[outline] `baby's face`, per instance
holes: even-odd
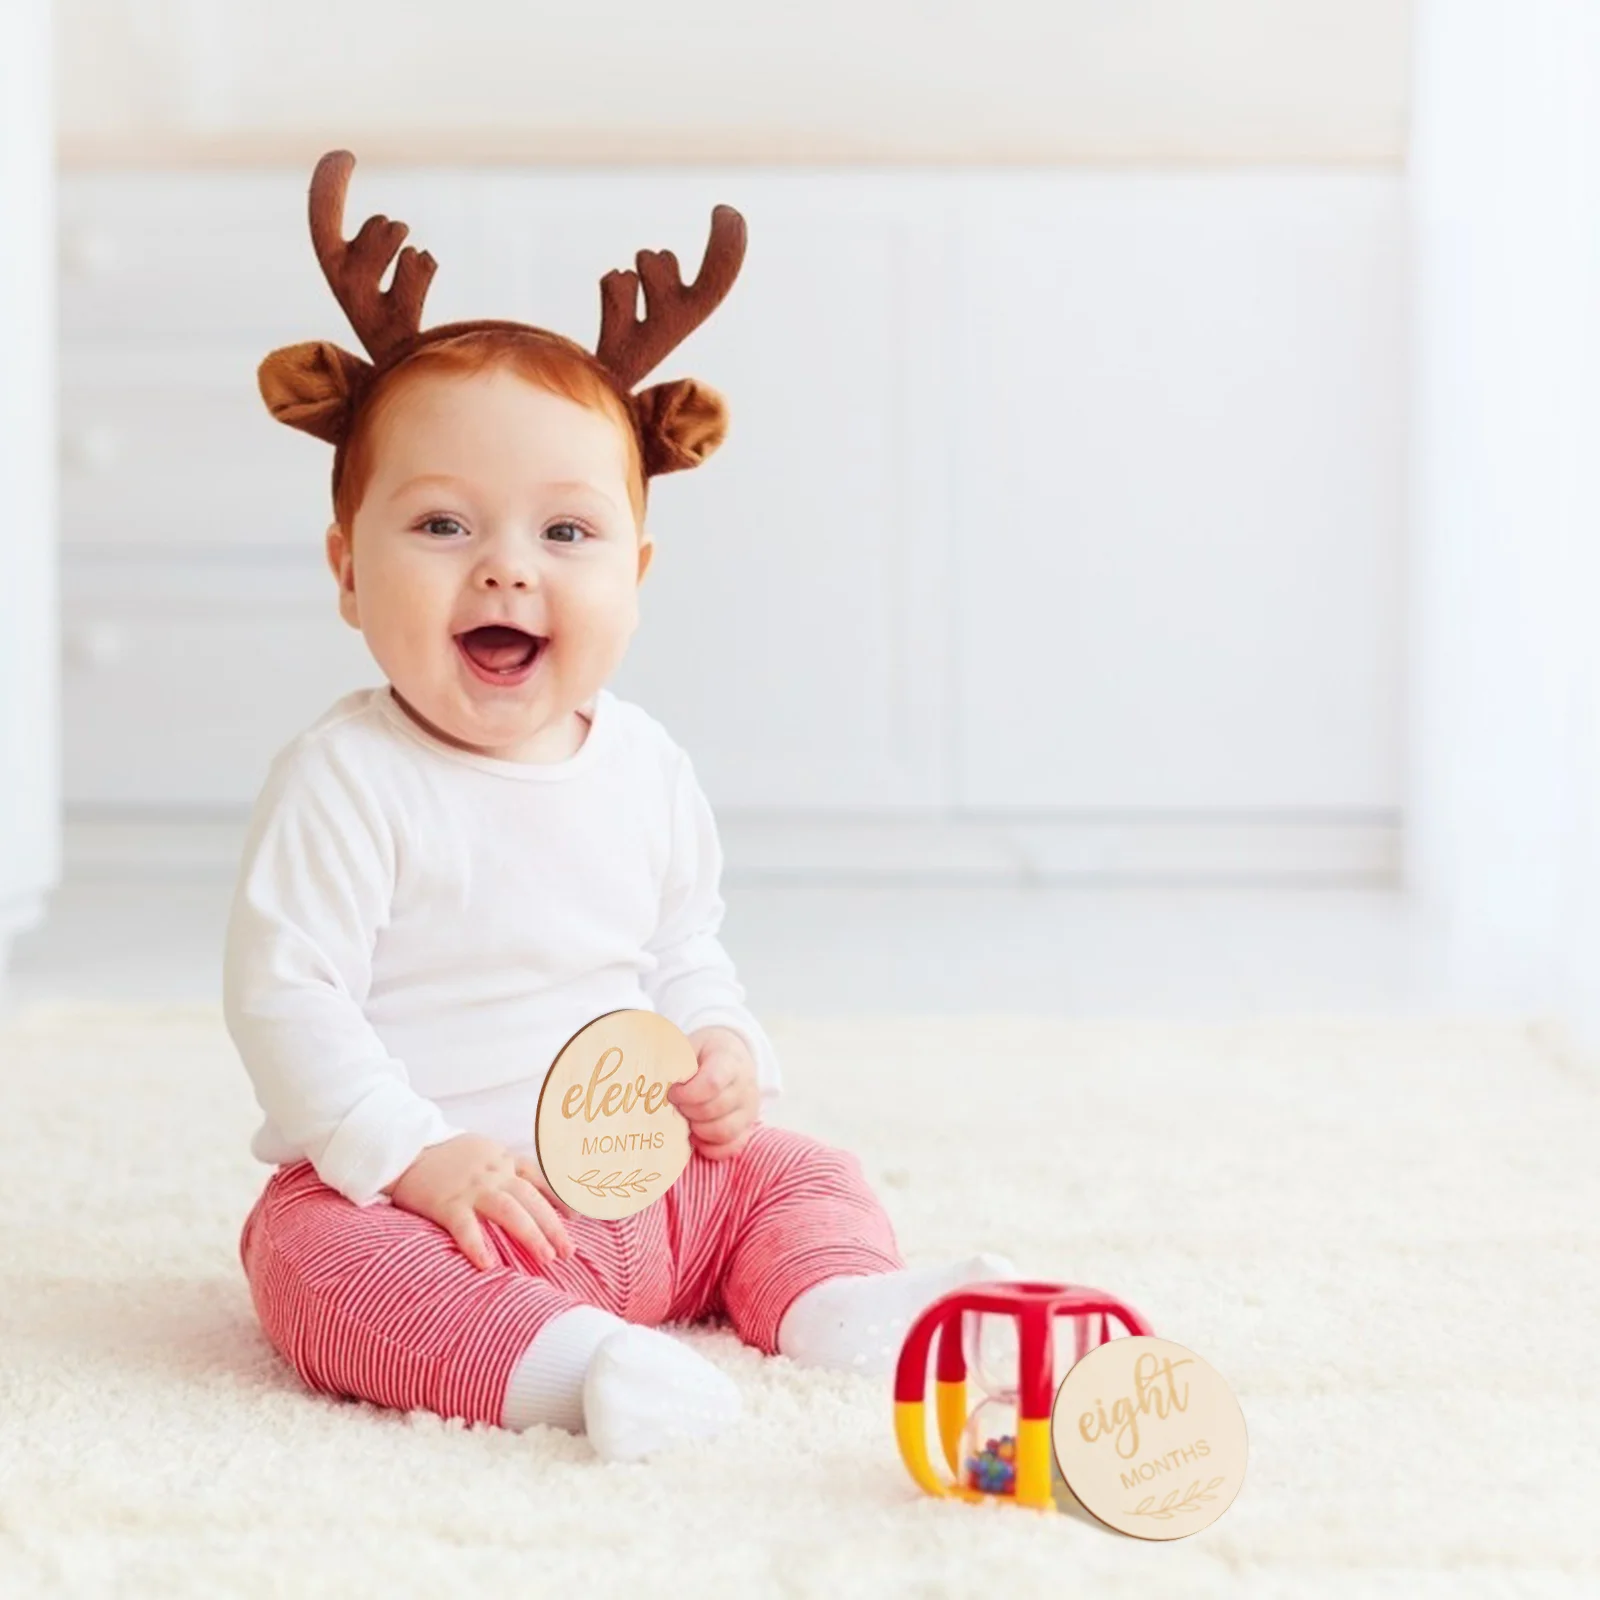
[[[572,714],[614,673],[638,624],[637,591],[652,553],[629,504],[626,451],[619,425],[603,414],[539,387],[502,368],[478,375],[424,378],[403,390],[384,421],[373,470],[348,540],[336,522],[328,531],[328,559],[340,581],[341,614],[358,628],[404,706],[447,742],[508,760],[553,761],[572,753],[582,724]]]

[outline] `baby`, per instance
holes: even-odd
[[[721,856],[713,816],[688,758],[651,714],[605,688],[639,622],[638,591],[654,552],[645,524],[647,478],[705,460],[726,432],[721,397],[692,379],[632,390],[725,296],[743,259],[743,219],[719,206],[701,274],[685,287],[670,255],[639,254],[639,272],[606,276],[598,351],[524,324],[476,321],[418,331],[433,259],[404,248],[388,290],[377,287],[407,228],[375,216],[347,243],[341,225],[353,156],[324,156],[311,183],[312,239],[330,283],[373,359],[370,364],[322,341],[274,351],[261,365],[261,390],[274,416],[334,444],[334,519],[325,539],[343,619],[361,631],[386,683],[345,695],[275,757],[252,815],[225,939],[224,1015],[265,1117],[251,1151],[276,1168],[245,1222],[240,1247],[256,1310],[270,1342],[312,1389],[518,1429],[540,1422],[586,1433],[602,1458],[633,1459],[724,1429],[739,1413],[736,1385],[660,1325],[724,1316],[745,1343],[799,1362],[883,1376],[916,1312],[958,1284],[1015,1273],[999,1256],[910,1271],[854,1155],[759,1120],[780,1085],[779,1063],[719,941]],[[657,1011],[688,1035],[698,1068],[669,1094],[690,1127],[690,1164],[657,1202],[619,1222],[575,1216],[556,1199],[535,1160],[534,1121],[543,1076],[566,1039],[597,1015],[629,1006]]]

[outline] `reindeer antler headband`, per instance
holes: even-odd
[[[379,375],[427,344],[477,330],[512,329],[559,344],[597,369],[619,394],[636,422],[646,476],[696,466],[715,450],[726,434],[726,408],[718,393],[693,379],[678,379],[633,394],[634,387],[710,315],[729,291],[740,269],[746,246],[745,220],[729,205],[715,206],[705,256],[694,282],[684,285],[673,252],[638,251],[635,270],[613,270],[601,278],[602,325],[594,353],[550,330],[504,320],[475,320],[420,329],[422,305],[437,264],[431,254],[402,244],[409,226],[380,214],[369,217],[352,241],[342,237],[345,197],[355,157],[346,149],[325,153],[315,168],[309,191],[310,230],[315,251],[332,291],[372,360],[368,362],[324,340],[276,349],[261,362],[257,377],[264,401],[276,419],[335,445],[335,485],[352,420]],[[399,255],[389,289],[378,286],[398,248]],[[645,316],[637,317],[640,284],[645,295]]]

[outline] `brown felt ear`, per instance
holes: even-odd
[[[682,379],[653,386],[632,396],[644,441],[644,463],[647,476],[698,466],[721,445],[727,433],[727,408],[719,392],[693,379]]]
[[[258,371],[258,385],[269,410],[279,421],[337,445],[346,431],[352,400],[374,369],[367,362],[326,341],[312,341],[274,350],[261,362]]]

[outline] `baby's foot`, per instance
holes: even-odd
[[[779,1352],[801,1363],[881,1377],[893,1372],[903,1340],[916,1316],[937,1298],[968,1283],[1018,1277],[1016,1266],[1005,1256],[987,1253],[937,1267],[899,1270],[875,1275],[830,1278],[802,1292],[783,1315],[778,1334]]]
[[[719,1369],[679,1341],[659,1331],[630,1324],[606,1337],[595,1350],[584,1379],[581,1399],[586,1433],[598,1454],[606,1460],[637,1460],[678,1443],[713,1437],[736,1420],[742,1407],[738,1387]]]

